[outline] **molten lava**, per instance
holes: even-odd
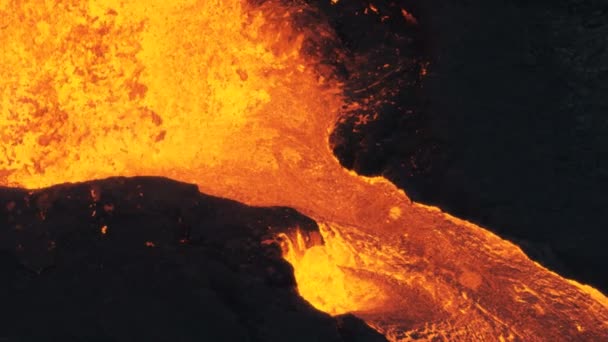
[[[325,244],[306,249],[298,238],[282,237],[286,257],[294,266],[300,292],[315,306],[331,314],[354,312],[392,340],[443,338],[449,340],[559,340],[563,338],[598,340],[608,337],[608,300],[597,290],[560,277],[530,260],[518,247],[473,224],[452,217],[435,208],[412,203],[404,192],[383,178],[365,178],[342,168],[330,150],[329,136],[340,116],[361,106],[344,97],[344,87],[322,57],[322,42],[333,40],[332,30],[309,14],[308,6],[285,5],[272,1],[253,4],[244,1],[194,0],[171,1],[65,0],[0,1],[0,179],[0,185],[38,188],[56,184],[114,176],[157,175],[197,184],[202,192],[260,206],[279,205],[295,208],[318,221]]]

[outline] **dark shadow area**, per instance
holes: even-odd
[[[608,236],[608,64],[608,1],[502,1],[431,0],[394,2],[385,6],[376,6],[381,12],[365,19],[346,10],[335,27],[345,42],[362,42],[350,45],[352,55],[372,55],[386,43],[385,56],[367,61],[376,68],[385,60],[394,60],[398,48],[404,68],[388,86],[398,86],[391,95],[395,103],[381,107],[378,119],[364,125],[354,125],[355,120],[348,120],[337,130],[333,139],[336,154],[344,165],[366,175],[382,174],[404,189],[416,201],[435,205],[452,214],[475,222],[518,244],[534,259],[566,276],[595,286],[608,293],[607,250]],[[400,25],[388,25],[381,20],[382,15],[398,16],[397,8],[404,8],[418,20],[414,29],[403,20]],[[383,38],[392,35],[411,37],[397,42]],[[420,64],[411,61],[429,61],[428,71],[420,71]],[[358,7],[365,8],[370,1],[358,1]],[[372,32],[368,41],[359,38]]]
[[[195,186],[159,178],[139,177],[130,179],[116,178],[73,185],[67,184],[32,192],[16,189],[0,188],[0,341],[354,341],[386,341],[382,336],[354,317],[333,318],[314,309],[298,295],[291,266],[282,259],[279,245],[275,238],[278,232],[289,234],[296,225],[311,237],[318,233],[316,223],[288,208],[253,208],[231,201],[200,194]]]

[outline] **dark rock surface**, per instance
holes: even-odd
[[[427,76],[416,79],[414,65],[388,78],[401,87],[394,97],[396,104],[383,107],[377,120],[361,127],[348,122],[338,130],[336,153],[345,166],[367,175],[383,174],[407,191],[414,200],[439,206],[453,215],[473,221],[520,245],[531,257],[563,275],[595,286],[608,293],[607,259],[608,250],[608,129],[608,0],[530,1],[509,0],[489,1],[445,0],[391,2],[393,7],[404,7],[419,20],[415,33],[409,25],[388,25],[379,19],[383,14],[394,15],[396,11],[389,6],[376,6],[383,12],[374,19],[366,18],[373,27],[341,24],[336,26],[346,42],[357,41],[362,44],[351,44],[352,54],[368,54],[385,42],[398,46],[404,60],[426,60],[430,62]],[[398,43],[393,40],[382,40],[391,33],[411,37]],[[343,15],[342,22],[358,22],[364,20],[354,15]],[[384,60],[395,60],[395,46],[391,46]],[[372,43],[356,39],[372,31]],[[370,59],[371,68],[378,67],[383,59]],[[369,1],[358,1],[360,8],[364,8]]]
[[[314,237],[317,227],[313,221],[288,208],[253,208],[231,201],[199,194],[197,187],[160,178],[140,177],[131,179],[115,178],[78,184],[66,184],[34,192],[0,187],[0,341],[337,341],[382,341],[386,339],[353,316],[333,318],[316,310],[298,296],[291,266],[282,259],[279,244],[273,239],[279,231],[288,234],[297,225]]]

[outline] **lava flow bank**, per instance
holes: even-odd
[[[235,229],[228,224],[194,240],[220,239],[193,252],[189,237],[178,232],[193,226],[174,205],[164,206],[162,192],[154,194],[150,229],[140,221],[137,201],[150,191],[110,191],[113,199],[106,202],[104,183],[83,183],[58,194],[52,190],[3,189],[2,248],[13,281],[7,285],[15,312],[29,290],[68,292],[86,280],[81,298],[98,301],[98,306],[83,308],[81,321],[88,317],[96,323],[83,326],[51,321],[78,337],[106,336],[112,339],[120,324],[132,324],[139,332],[147,329],[136,312],[155,312],[159,307],[135,296],[120,321],[109,317],[103,309],[117,304],[105,288],[118,292],[153,288],[155,296],[172,289],[148,276],[130,278],[128,285],[117,274],[96,284],[86,273],[80,278],[79,244],[100,249],[87,264],[89,273],[108,268],[131,275],[133,258],[156,258],[157,264],[146,266],[157,275],[181,266],[179,292],[198,296],[169,303],[171,316],[187,305],[194,316],[210,317],[203,304],[217,299],[197,287],[230,288],[229,292],[216,291],[229,308],[223,316],[255,330],[250,339],[273,340],[290,332],[270,328],[282,323],[269,322],[262,303],[238,283],[243,259],[233,262],[230,255],[250,251],[254,259],[261,243],[283,248],[284,257],[292,264],[299,293],[315,307],[330,314],[353,313],[390,340],[431,339],[460,340],[601,340],[608,337],[608,299],[597,290],[563,278],[530,260],[518,247],[481,228],[432,208],[411,202],[405,193],[383,178],[365,178],[343,168],[330,151],[329,135],[342,117],[374,112],[383,90],[357,101],[348,92],[351,77],[338,70],[364,64],[363,56],[349,56],[337,41],[329,24],[311,7],[297,2],[253,1],[87,1],[5,1],[0,3],[0,74],[0,185],[38,189],[58,184],[117,176],[160,176],[198,185],[198,191],[255,206],[288,206],[316,221],[322,238],[296,223],[291,230],[273,231],[273,238],[246,230],[266,221],[246,215]],[[350,316],[339,324],[320,313],[307,312],[335,334],[327,339],[377,337]],[[200,257],[222,276],[207,280],[197,279],[198,267],[190,268],[188,259]],[[42,307],[39,301],[32,315],[53,315],[64,303],[51,292]],[[275,259],[266,273],[277,274],[279,280],[255,278],[248,285],[277,281],[292,287]],[[70,216],[72,212],[82,225],[79,230],[64,230],[59,216]],[[280,310],[297,311],[304,305],[290,296]],[[224,255],[231,272],[218,271],[214,252]],[[104,244],[111,238],[126,258],[115,258]],[[252,236],[249,242],[234,242],[236,230]],[[57,277],[71,273],[70,286],[58,286]],[[87,219],[82,215],[85,192],[90,198]],[[114,213],[122,219],[118,230],[108,221]],[[383,85],[381,76],[369,78],[370,85]],[[205,210],[205,206],[182,203],[186,209]],[[51,263],[40,255],[56,250]],[[165,251],[176,252],[179,258],[164,259]],[[170,236],[182,245],[158,242]],[[183,336],[203,328],[189,325]],[[225,338],[237,340],[243,336],[236,331]],[[228,211],[215,213],[215,218],[233,215]],[[9,319],[11,326],[22,327],[24,323]],[[403,10],[403,25],[412,22]],[[378,10],[372,5],[361,16]],[[213,316],[204,326],[213,329]],[[283,305],[273,299],[271,309]],[[17,337],[25,330],[14,329]]]
[[[282,258],[280,247],[273,239],[277,234],[295,235],[291,227],[298,226],[305,236],[316,234],[314,222],[289,208],[253,208],[228,200],[200,194],[197,187],[161,178],[137,177],[133,178],[115,178],[78,184],[64,184],[33,192],[20,189],[0,188],[0,278],[0,301],[2,305],[0,325],[0,341],[341,341],[385,341],[382,336],[352,315],[332,317],[316,310],[296,293],[292,268]]]

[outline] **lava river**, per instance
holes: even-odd
[[[317,221],[325,243],[312,246],[313,236],[277,236],[294,268],[300,294],[318,308],[333,315],[351,311],[392,340],[436,339],[441,340],[602,340],[608,338],[608,300],[598,290],[563,278],[530,260],[518,247],[482,228],[429,207],[411,202],[405,193],[384,178],[365,178],[343,168],[332,153],[328,138],[341,116],[356,113],[363,105],[344,96],[347,81],[336,76],[326,56],[340,57],[339,48],[326,48],[334,40],[331,28],[307,5],[290,2],[289,6],[277,1],[201,0],[162,1],[76,0],[0,0],[0,176],[0,185],[30,188],[116,176],[153,175],[197,184],[201,192],[259,206],[290,206]]]

